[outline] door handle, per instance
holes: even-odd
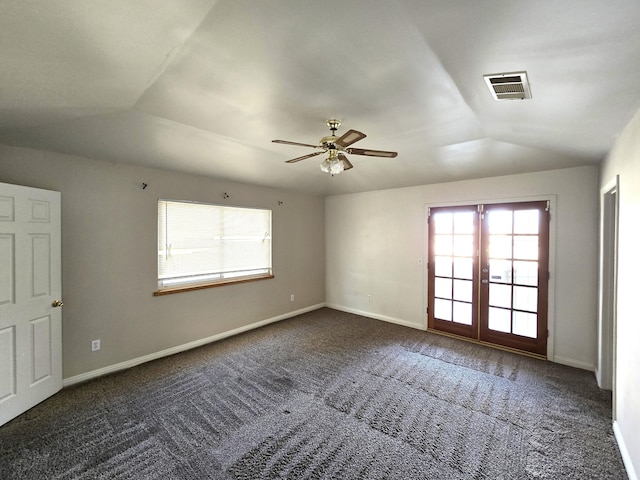
[[[54,300],[52,303],[52,307],[56,308],[57,307],[62,307],[64,305],[62,301],[58,300]]]

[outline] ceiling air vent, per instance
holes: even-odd
[[[511,73],[493,74],[484,76],[485,81],[494,99],[498,101],[503,100],[519,100],[532,98],[526,72],[513,72]]]

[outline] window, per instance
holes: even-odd
[[[169,200],[158,200],[158,289],[157,295],[170,292],[272,277],[271,248],[271,210],[235,207]]]

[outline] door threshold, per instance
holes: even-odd
[[[454,334],[433,329],[427,328],[427,332],[460,340],[475,344],[484,346],[499,350],[517,354],[533,358],[540,360],[547,361],[547,357],[543,355],[497,344],[489,342],[478,340],[459,335]]]

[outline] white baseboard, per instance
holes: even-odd
[[[593,372],[595,373],[596,365],[588,363],[565,357],[554,355],[553,358],[548,359],[553,362],[573,367]]]
[[[228,331],[180,345],[112,365],[63,379],[63,387],[69,386],[105,375],[129,368],[154,360],[188,350],[229,337],[273,323],[312,311],[316,310],[325,306],[324,302],[257,322]]]
[[[333,304],[325,304],[326,307],[345,312],[350,313],[356,314],[361,316],[383,321],[396,324],[407,327],[422,330],[426,330],[424,326],[411,322],[393,317],[391,317],[374,313],[351,308]]]
[[[618,424],[616,420],[613,423],[613,430],[623,461],[629,480],[639,480],[632,463],[631,458]]]

